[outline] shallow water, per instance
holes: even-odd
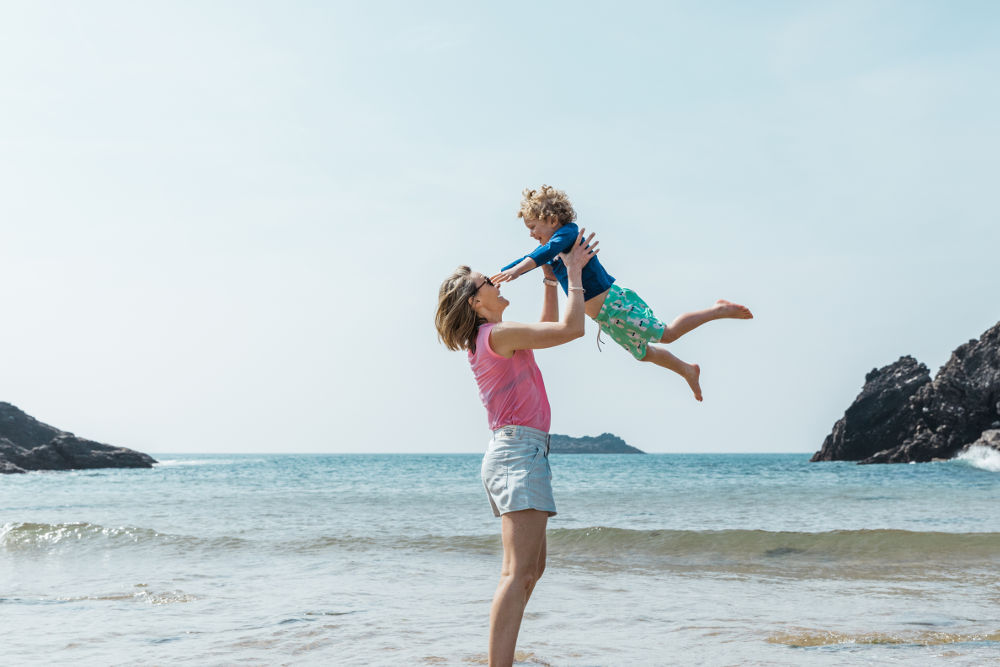
[[[0,477],[0,625],[9,664],[484,664],[489,605],[499,570],[499,532],[478,478],[479,455],[168,456],[153,470],[84,471]],[[528,607],[519,642],[519,665],[681,665],[1000,664],[1000,476],[986,455],[945,463],[887,466],[808,462],[806,455],[554,455],[552,463],[559,515],[550,521],[548,569]]]

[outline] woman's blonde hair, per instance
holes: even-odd
[[[553,215],[557,216],[560,225],[576,221],[576,213],[568,197],[565,192],[548,185],[543,185],[538,190],[527,188],[522,192],[522,199],[517,216],[521,218],[545,219]]]
[[[485,319],[478,315],[469,302],[470,297],[476,294],[476,285],[471,276],[471,269],[467,266],[459,266],[440,286],[438,306],[435,318],[435,326],[438,333],[438,339],[450,350],[469,350],[475,353],[478,328]]]

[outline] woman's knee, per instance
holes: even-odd
[[[509,578],[518,581],[528,580],[533,582],[539,578],[544,570],[544,563],[535,562],[530,564],[515,564],[501,569],[501,578]]]
[[[518,570],[501,573],[501,584],[506,580],[507,587],[511,590],[522,590],[528,593],[532,590],[540,575],[536,569],[530,568],[531,569]]]

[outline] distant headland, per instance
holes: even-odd
[[[150,456],[130,449],[118,447],[87,440],[38,421],[10,403],[0,402],[0,473],[24,473],[29,471],[110,468],[151,468],[156,461]]]
[[[857,461],[861,463],[903,463],[950,459],[972,447],[987,447],[1000,450],[1000,321],[980,336],[958,347],[932,380],[927,367],[910,356],[903,356],[898,361],[868,373],[860,394],[837,423],[811,461]]]
[[[560,454],[645,454],[645,452],[629,445],[621,438],[610,433],[604,433],[598,436],[571,437],[566,435],[552,434],[550,442],[550,452]]]

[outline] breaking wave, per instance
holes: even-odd
[[[900,577],[979,577],[982,572],[1000,569],[1000,533],[959,533],[894,530],[850,530],[819,532],[782,532],[758,530],[637,530],[603,527],[551,530],[547,534],[549,559],[564,565],[616,569],[622,567],[691,570],[716,570],[781,573],[791,576]],[[193,550],[213,553],[263,549],[273,552],[289,551],[302,553],[361,552],[375,555],[402,551],[455,552],[496,557],[503,549],[498,535],[355,536],[347,534],[324,535],[295,540],[246,539],[226,536],[204,537],[168,534],[142,527],[110,527],[87,523],[8,523],[0,526],[0,552],[48,552],[94,549],[175,549],[187,553]]]
[[[554,555],[627,556],[657,556],[687,559],[692,557],[739,561],[764,559],[799,558],[896,562],[937,560],[978,561],[1000,558],[1000,533],[967,533],[919,532],[900,530],[850,530],[819,532],[778,532],[758,530],[687,531],[683,530],[636,530],[602,527],[576,529],[554,529],[547,532],[548,551]],[[499,547],[498,536],[467,536],[449,537],[428,536],[405,542],[410,547],[452,550],[493,551]]]
[[[171,467],[194,466],[207,466],[224,465],[243,464],[260,463],[264,461],[263,459],[248,459],[238,461],[234,459],[219,459],[210,458],[206,459],[167,459],[159,461],[153,467]]]
[[[246,544],[246,540],[231,537],[207,538],[168,534],[145,528],[128,526],[108,527],[84,522],[51,524],[47,523],[13,522],[0,525],[0,551],[26,551],[69,547],[73,545],[80,546],[115,547],[152,546],[162,545],[189,548],[202,546],[216,549],[238,548]]]
[[[957,460],[962,461],[971,466],[992,472],[1000,472],[1000,451],[988,446],[978,445],[974,445],[969,448],[954,458]]]
[[[134,602],[152,605],[161,605],[192,602],[197,600],[197,597],[179,590],[172,590],[159,592],[144,590],[142,586],[137,586],[141,590],[80,596],[56,598],[60,602],[99,601],[122,602]]]

